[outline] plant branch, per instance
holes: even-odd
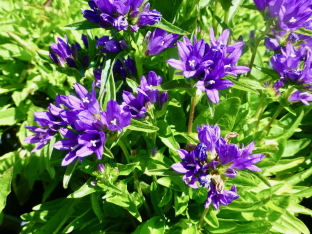
[[[210,207],[209,207],[205,209],[202,214],[200,218],[199,225],[198,226],[198,230],[200,230],[204,219],[209,210]]]
[[[192,132],[192,128],[194,116],[196,104],[196,98],[197,96],[196,93],[194,97],[192,97],[190,112],[188,126],[188,133],[191,134]]]

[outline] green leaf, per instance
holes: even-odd
[[[291,205],[286,209],[290,212],[294,213],[298,213],[302,214],[309,215],[311,216],[312,214],[312,210],[309,209],[305,207],[298,204],[295,204]]]
[[[172,198],[172,189],[168,188],[166,190],[165,188],[165,193],[160,202],[158,205],[160,207],[162,207],[168,204]]]
[[[63,181],[63,186],[66,190],[68,187],[68,185],[71,178],[74,172],[79,160],[77,159],[76,158],[75,162],[72,163],[67,166],[64,176]]]
[[[133,130],[133,131],[137,131],[151,133],[155,132],[159,130],[159,128],[151,125],[149,125],[139,121],[132,118],[131,121],[130,125],[126,127],[126,129]]]
[[[141,222],[142,222],[142,219],[140,215],[136,205],[132,200],[129,194],[123,194],[121,195],[116,195],[113,197],[107,198],[106,201],[117,205],[123,207],[129,211],[130,213],[131,214]]]
[[[174,25],[173,25],[167,21],[163,18],[162,18],[160,22],[157,24],[152,25],[151,27],[160,28],[168,32],[182,35],[186,35],[191,34],[186,31],[185,31]]]
[[[236,80],[232,78],[227,77],[225,78],[233,82],[234,84],[235,85],[230,88],[232,88],[245,91],[257,94],[259,95],[260,93],[256,90],[252,88],[244,83],[243,83],[238,80]]]
[[[177,216],[183,213],[186,209],[188,205],[189,200],[189,196],[182,192],[182,194],[178,193],[179,192],[174,191],[174,204],[175,212],[175,216]]]
[[[4,172],[0,178],[0,211],[1,213],[6,204],[6,201],[7,197],[11,191],[11,182],[13,174],[13,167],[11,167],[11,168]]]
[[[271,187],[271,185],[267,179],[265,178],[261,172],[253,171],[248,171],[248,173],[252,174],[258,178],[265,184],[269,187]]]
[[[127,78],[126,77],[126,81],[130,88],[132,88],[133,91],[133,94],[137,95],[135,94],[139,93],[137,91],[137,89],[139,86],[134,80]]]
[[[121,176],[126,176],[130,174],[134,169],[138,167],[139,163],[140,162],[135,162],[137,163],[123,164],[118,164],[120,163],[114,164],[113,168],[114,167],[118,167],[118,175]]]
[[[210,112],[211,111],[207,110],[203,112],[195,119],[192,127],[192,131],[194,132],[198,131],[196,129],[197,125],[201,126],[204,124],[218,124],[218,125],[221,129],[222,130],[226,131],[231,132],[235,122],[241,103],[239,98],[233,97],[219,103],[216,107],[214,116],[212,117]]]
[[[258,8],[253,4],[247,5],[243,4],[245,5],[241,5],[241,7],[252,10],[258,10]]]
[[[306,189],[302,191],[292,194],[294,196],[304,197],[308,198],[312,196],[312,188],[307,188],[309,189]]]
[[[105,145],[104,148],[104,152],[103,153],[106,157],[111,158],[112,158],[113,160],[114,156],[110,149],[108,149]]]
[[[210,207],[207,214],[206,215],[204,219],[207,224],[208,222],[208,225],[213,226],[211,227],[218,228],[219,226],[219,222],[217,217],[215,213],[212,208],[213,207]]]
[[[153,206],[155,213],[160,216],[164,216],[162,209],[158,206],[160,202],[160,198],[158,188],[157,183],[153,181],[150,187],[151,202]]]
[[[50,141],[48,145],[48,146],[45,147],[44,157],[45,161],[46,170],[48,171],[51,178],[52,179],[54,179],[55,175],[55,170],[54,168],[50,166],[51,158],[54,149],[53,146],[55,144],[56,140],[56,136],[53,136]]]
[[[36,233],[41,234],[51,233],[55,234],[59,233],[59,231],[66,222],[74,212],[75,211],[73,206],[75,202],[74,200],[68,200],[68,201],[52,218],[48,220],[48,222],[36,231]]]
[[[272,144],[273,145],[270,145],[262,147],[256,147],[252,153],[255,154],[262,153],[260,154],[269,153],[275,153],[280,149],[277,146]]]
[[[159,129],[159,131],[157,133],[158,136],[164,144],[168,147],[173,150],[177,150],[179,148],[179,144],[176,141],[171,130],[171,129],[165,121],[161,120],[157,121],[157,126]]]
[[[254,64],[253,65],[254,67],[263,73],[268,75],[272,77],[272,78],[276,80],[281,78],[280,77],[280,76],[275,70],[263,67],[260,67]]]
[[[97,198],[97,194],[96,193],[92,193],[91,196],[91,204],[94,212],[98,219],[99,219],[100,223],[104,222],[103,221],[103,217],[104,219],[103,213],[100,206]]]
[[[232,7],[233,5],[231,1],[223,0],[218,0],[221,4],[222,7],[225,11],[230,9],[231,5]]]
[[[91,185],[91,180],[92,182],[93,178],[90,178],[89,180],[76,191],[68,196],[67,198],[78,198],[83,197],[95,192],[96,190],[100,190],[99,189],[95,189],[97,188]]]
[[[10,108],[0,111],[0,126],[4,126],[6,125],[10,126],[14,125],[22,120],[26,118],[25,112],[24,114],[19,108]]]
[[[170,177],[163,177],[157,180],[158,185],[159,184],[169,188],[176,191],[181,191],[181,189],[177,184],[172,181]],[[182,180],[180,177],[179,179],[182,181]]]
[[[161,86],[153,87],[161,91],[178,90],[187,90],[191,89],[188,85],[184,79],[178,79],[180,80],[175,80],[169,81],[160,85]]]
[[[292,168],[295,168],[306,160],[305,159],[304,157],[299,157],[295,159],[293,159],[287,160],[289,159],[283,160],[279,160],[277,164],[273,166],[266,169],[264,174],[266,175],[264,176],[269,176],[279,174],[279,172],[282,172]]]
[[[308,168],[308,169],[294,175],[285,179],[284,181],[289,184],[294,185],[298,184],[299,182],[303,181],[308,178],[308,177],[312,175],[312,167]]]
[[[288,157],[293,156],[299,152],[301,150],[305,148],[310,144],[311,140],[307,139],[302,139],[298,140],[290,140],[286,142],[286,147],[283,153],[282,157]]]
[[[64,26],[65,29],[74,30],[83,30],[96,28],[100,28],[100,26],[98,24],[91,22],[87,20],[83,20],[85,21],[81,21],[70,24]]]
[[[155,217],[154,217],[140,225],[138,229],[134,232],[131,234],[164,234],[165,228],[165,220],[162,218],[158,216],[157,216]]]
[[[170,22],[174,22],[173,21],[180,6],[182,2],[182,0],[173,0],[169,1],[165,0],[150,0],[151,8],[149,9],[155,9],[161,13],[162,15],[162,17],[161,22],[164,18],[165,19]]]
[[[244,211],[250,210],[254,210],[264,206],[266,203],[270,201],[271,197],[269,197],[259,201],[253,202],[238,201],[236,200],[234,201],[230,204],[226,206],[223,206],[222,209],[227,210]]]
[[[288,211],[286,209],[286,213],[282,216],[285,220],[289,221],[292,225],[303,233],[306,234],[310,234],[310,231],[309,230],[303,222],[295,217]]]
[[[89,221],[90,221],[90,218],[93,219],[92,212],[91,214],[92,210],[91,208],[89,209],[80,215],[76,218],[70,223],[65,227],[62,233],[71,233],[73,230],[78,228]]]

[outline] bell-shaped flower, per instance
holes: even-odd
[[[308,106],[309,106],[309,102],[311,102],[312,100],[312,94],[310,93],[305,92],[297,90],[297,91],[294,92],[289,99],[290,102],[292,102],[300,101],[304,104]]]
[[[152,104],[157,102],[159,97],[159,91],[160,90],[152,88],[160,85],[162,81],[162,77],[157,75],[155,72],[151,71],[150,71],[148,75],[148,79],[146,81],[146,77],[144,76],[141,77],[141,80],[139,88],[137,89],[139,93],[138,92],[138,96],[144,95],[144,104],[149,101],[149,102],[153,103]]]
[[[44,129],[39,127],[33,126],[26,126],[25,128],[37,134],[26,137],[23,141],[26,143],[31,144],[40,143],[30,152],[33,153],[39,150],[45,146],[52,138],[57,132],[50,129]]]
[[[137,98],[131,93],[127,91],[124,91],[122,96],[124,101],[123,105],[123,111],[130,113],[132,118],[139,119],[144,118],[146,115],[146,109],[144,105],[144,97],[142,96]]]
[[[155,55],[158,54],[164,50],[168,48],[171,48],[176,46],[174,44],[180,36],[181,35],[171,33],[167,35],[167,33],[165,30],[158,28],[156,28],[153,33],[149,40],[147,47],[147,49],[144,53],[145,56]]]
[[[199,140],[208,148],[205,149],[213,154],[215,153],[216,145],[218,141],[220,138],[220,129],[218,125],[213,126],[212,124],[211,126],[207,124],[208,125],[203,125],[201,129],[200,126],[197,126],[198,136]]]
[[[148,3],[147,2],[143,8],[144,11],[139,15],[139,18],[137,24],[140,27],[144,27],[148,25],[153,25],[159,23],[159,20],[160,22],[162,16],[160,12],[156,11],[155,9],[151,10],[149,10],[150,4]]]

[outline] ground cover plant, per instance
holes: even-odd
[[[312,177],[311,158],[312,102],[312,19],[312,0],[110,0],[22,1],[4,0],[0,9],[0,133],[1,141],[0,174],[0,231],[4,233],[131,233],[135,234],[156,233],[309,233],[311,215]]]

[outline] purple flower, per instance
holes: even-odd
[[[165,30],[158,28],[156,28],[153,33],[153,34],[149,40],[147,47],[147,49],[144,53],[146,56],[159,54],[161,52],[165,49],[168,48],[172,48],[176,46],[174,44],[180,36],[181,35],[171,33],[167,35],[167,33]],[[150,32],[146,33],[149,34],[149,33]]]
[[[100,132],[93,130],[86,130],[83,134],[78,137],[78,144],[83,146],[76,152],[76,153],[78,157],[85,157],[90,155],[94,153],[96,154],[99,161],[102,157],[103,153],[103,149],[105,141],[105,136],[104,132]]]
[[[227,205],[229,204],[234,200],[238,199],[240,197],[237,193],[236,187],[234,184],[231,189],[232,190],[222,190],[224,191],[217,190],[216,185],[212,182],[211,181],[210,191],[209,189],[207,200],[205,204],[205,208],[208,208],[212,202],[214,208],[217,210],[218,210],[220,205]]]
[[[132,118],[138,119],[145,118],[146,114],[146,109],[144,105],[144,98],[143,96],[136,98],[135,99],[134,95],[126,91],[124,91],[122,96],[124,102],[122,106],[123,106],[123,111],[130,113]]]
[[[254,0],[254,2],[256,6],[260,11],[264,11],[266,7],[268,0]]]
[[[123,60],[125,64],[131,75],[135,75],[137,72],[136,68],[135,61],[131,59],[129,55],[128,55],[127,59],[125,59]]]
[[[39,150],[45,146],[52,138],[57,132],[53,131],[50,129],[45,129],[34,126],[26,126],[25,128],[37,134],[30,136],[29,136],[24,139],[24,142],[31,144],[40,143],[30,152],[33,153]]]
[[[68,39],[66,35],[65,34],[66,42],[64,42],[64,40],[60,38],[57,38],[57,44],[52,42],[51,44],[51,48],[53,51],[54,52],[50,52],[50,56],[53,62],[54,62],[59,66],[65,66],[66,61],[70,67],[76,67],[76,66],[75,62],[71,62],[73,61],[71,57],[72,57],[72,52],[70,47],[68,43]],[[56,55],[60,56],[58,57],[58,59]]]
[[[195,149],[194,154],[195,152],[195,154],[199,160],[200,161],[204,161],[202,162],[206,161],[207,157],[206,149],[207,149],[206,145],[202,143],[199,143]]]
[[[298,90],[294,92],[289,99],[290,102],[300,101],[304,104],[308,106],[309,106],[309,102],[311,102],[312,100],[312,95],[311,93],[303,92]]]
[[[139,15],[139,19],[137,23],[138,26],[140,27],[144,27],[148,25],[153,25],[160,22],[162,16],[160,12],[156,11],[155,9],[151,10],[149,10],[149,8],[150,4],[148,3],[147,2],[143,8],[144,11]]]
[[[153,89],[153,87],[158,86],[160,85],[162,81],[162,77],[157,75],[155,72],[151,71],[150,71],[148,75],[148,79],[146,81],[146,77],[144,76],[141,77],[141,80],[140,85],[138,89],[138,98],[142,98],[139,96],[143,96],[144,98],[144,104],[149,101],[149,102],[153,103],[152,104],[157,102],[159,97],[159,90],[157,89]]]
[[[164,104],[164,103],[168,102],[168,93],[166,92],[164,92],[160,95],[159,100],[159,105],[161,108]]]
[[[267,38],[269,37],[265,38],[264,45],[265,45],[267,49],[274,51],[276,51],[280,49],[280,46],[278,40],[274,38]]]
[[[222,164],[225,165],[231,162],[235,159],[240,157],[239,147],[237,145],[233,144],[226,144],[225,140],[222,138],[217,142],[216,149],[217,153]]]
[[[96,82],[96,86],[100,88],[101,86],[101,79],[102,69],[100,68],[96,69],[94,69],[93,72]]]
[[[176,163],[171,166],[171,168],[180,173],[185,174],[183,177],[184,182],[191,187],[197,189],[198,187],[196,181],[198,181],[198,177],[193,176],[200,171],[201,167],[201,165],[197,161],[193,150],[190,155],[187,151],[181,149],[177,150],[179,155],[184,162],[182,162]]]
[[[255,164],[261,161],[265,156],[266,155],[259,154],[255,154],[251,155],[251,154],[254,149],[254,145],[255,145],[254,141],[252,142],[244,148],[244,144],[242,147],[239,157],[235,157],[233,160],[233,164],[231,164],[230,168],[234,168],[240,170],[247,169],[253,171],[257,171],[262,172],[262,170],[253,164]]]
[[[115,20],[114,18],[113,26],[116,27],[114,28],[118,30],[122,30],[126,31],[128,26],[128,22],[126,18],[123,16],[118,16]]]
[[[208,125],[203,125],[201,129],[200,126],[197,126],[198,136],[199,140],[208,148],[206,150],[212,153],[213,154],[215,153],[216,145],[218,141],[220,138],[220,129],[218,125],[213,126],[212,124],[211,126],[207,124]]]
[[[97,166],[98,171],[103,174],[105,171],[105,167],[102,163],[98,163]]]
[[[112,100],[109,100],[107,104],[107,110],[104,116],[105,116],[105,121],[104,123],[107,127],[109,129],[112,131],[116,131],[117,130],[121,132],[123,127],[128,127],[126,126],[130,125],[131,119],[131,114],[128,112],[121,112],[121,109],[119,105],[116,101]]]
[[[115,79],[120,76],[123,79],[121,80],[125,80],[127,76],[127,70],[122,62],[118,59],[117,60],[114,65],[113,67],[113,71],[114,77]]]
[[[96,44],[96,48],[100,48],[98,47],[101,46],[101,52],[106,53],[110,52],[114,53],[118,53],[123,50],[124,50],[125,46],[125,42],[123,41],[119,41],[119,42],[113,39],[109,39],[109,37],[108,36],[104,36],[98,39]]]

